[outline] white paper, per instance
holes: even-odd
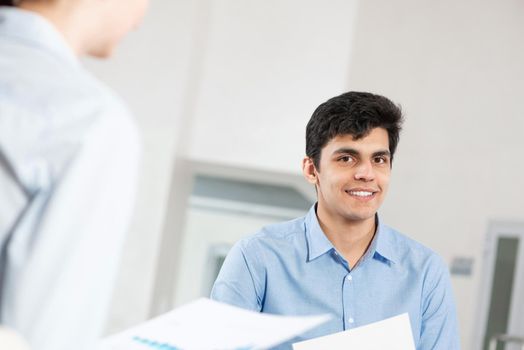
[[[277,345],[329,320],[331,316],[325,315],[301,317],[279,316],[249,311],[203,298],[178,308],[168,313],[118,334],[104,339],[99,349],[108,350],[146,350],[150,349],[173,350],[230,350],[265,349]]]
[[[415,350],[410,321],[407,312],[400,315],[367,325],[349,330],[293,344],[293,350],[317,350],[321,349],[338,350],[381,350],[385,349],[392,350]]]

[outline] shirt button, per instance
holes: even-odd
[[[353,318],[349,318],[348,321],[351,325],[352,324],[354,323],[354,319]]]
[[[349,275],[348,277],[347,275],[347,280],[349,281],[353,281],[351,280],[353,279],[351,275]]]

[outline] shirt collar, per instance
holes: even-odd
[[[316,213],[316,203],[310,209],[305,218],[306,234],[308,245],[308,261],[311,261],[331,250],[335,248],[324,233],[320,226]]]
[[[393,236],[392,235],[389,228],[381,223],[377,213],[376,217],[376,225],[377,229],[375,233],[374,237],[367,251],[362,259],[363,260],[371,257],[377,260],[384,261],[388,263],[395,263],[397,260],[397,256],[395,253],[395,248],[392,241]]]
[[[310,209],[305,218],[306,238],[307,236],[308,261],[311,261],[328,252],[336,249],[326,236],[320,226],[316,213],[316,203]],[[391,229],[384,225],[382,225],[377,214],[376,218],[377,222],[377,230],[369,248],[362,260],[363,260],[369,257],[377,258],[381,260],[384,259],[389,262],[395,263],[397,261],[397,257],[392,239],[393,237],[390,231]]]
[[[29,46],[37,47],[70,64],[75,65],[79,65],[78,58],[66,41],[62,34],[47,20],[36,13],[14,7],[0,6],[0,35],[4,36],[11,37],[25,43]]]
[[[398,263],[398,253],[393,240],[394,236],[392,233],[390,228],[382,224],[379,219],[377,214],[377,226],[378,228],[373,241],[372,245],[369,250],[374,256],[379,255],[383,258],[393,263]]]

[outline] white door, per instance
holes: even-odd
[[[480,305],[480,315],[476,340],[476,349],[489,350],[489,340],[496,334],[505,334],[517,338],[522,338],[524,343],[524,223],[511,223],[497,222],[490,225],[488,233],[485,253],[484,276],[481,292]],[[522,350],[524,345],[515,341],[505,343],[500,341],[497,350]]]
[[[524,339],[524,226],[521,226],[518,236],[519,238],[518,252],[516,262],[516,267],[514,277],[514,283],[509,316],[508,333],[518,336]],[[505,348],[508,350],[519,350],[524,349],[524,343],[520,348],[515,346]]]

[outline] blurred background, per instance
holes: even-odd
[[[458,309],[463,349],[484,349],[493,333],[524,334],[524,0],[485,0],[364,0],[284,0],[154,0],[141,29],[129,37],[111,62],[87,61],[88,67],[122,96],[131,107],[142,133],[144,153],[138,202],[129,235],[107,333],[118,331],[200,296],[207,295],[230,244],[266,224],[303,215],[314,201],[314,191],[302,178],[300,166],[304,151],[305,126],[315,107],[328,98],[352,89],[382,94],[402,105],[406,119],[395,161],[389,196],[379,214],[384,222],[437,251],[449,265]]]

